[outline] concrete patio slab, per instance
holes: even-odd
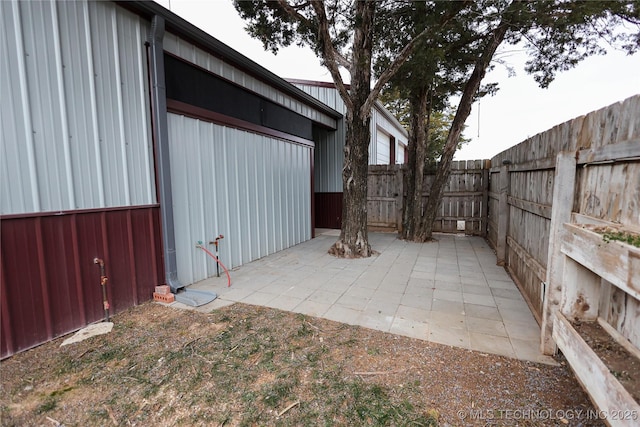
[[[194,289],[211,290],[218,294],[217,300],[195,309],[206,312],[238,302],[276,308],[467,349],[555,365],[553,358],[542,355],[539,349],[540,329],[519,291],[504,269],[495,265],[495,256],[483,238],[441,234],[436,236],[437,241],[421,244],[403,241],[390,233],[370,233],[370,243],[377,254],[367,259],[337,259],[326,252],[340,232],[325,230],[314,239],[240,267],[231,272],[232,286],[227,288],[226,277],[211,278],[193,285]]]

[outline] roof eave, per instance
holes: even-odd
[[[307,105],[333,118],[341,118],[342,114],[335,110],[248,58],[159,4],[153,1],[127,1],[115,0],[117,4],[138,14],[149,20],[155,15],[162,16],[165,20],[165,26],[168,31],[180,36],[212,53],[226,62],[244,71],[267,84],[274,87],[295,98]]]

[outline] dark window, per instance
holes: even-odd
[[[165,77],[167,98],[185,103],[224,115],[307,139],[312,140],[312,121],[286,108],[193,65],[179,59],[171,55],[165,54]]]

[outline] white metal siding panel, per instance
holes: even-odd
[[[149,104],[146,53],[143,41],[146,37],[148,30],[146,23],[142,23],[138,18],[120,9],[116,9],[117,13],[118,39],[120,56],[120,72],[125,144],[127,152],[129,184],[131,205],[142,205],[155,201],[155,176],[153,162],[153,144],[151,136],[150,108]]]
[[[3,61],[0,87],[11,101],[2,103],[2,130],[0,168],[10,181],[3,179],[0,212],[4,214],[149,204],[155,202],[152,151],[150,137],[145,54],[143,48],[146,25],[138,17],[108,2],[0,2],[2,27],[2,57],[12,60]]]
[[[397,140],[396,143],[396,163],[399,164],[404,164],[405,160],[404,155],[405,145],[399,144]]]
[[[94,3],[89,15],[90,25],[92,29],[91,40],[91,51],[96,52],[102,51],[100,55],[94,55],[93,59],[96,109],[98,124],[98,138],[100,150],[100,165],[104,178],[104,205],[115,206],[119,204],[129,205],[129,193],[125,184],[128,180],[128,171],[126,167],[126,159],[122,157],[123,152],[122,147],[125,143],[122,132],[123,122],[120,98],[121,92],[119,81],[119,73],[117,45],[114,40],[118,31],[114,28],[115,20],[115,11],[104,3]]]
[[[0,184],[0,213],[33,212],[40,210],[40,202],[37,169],[35,162],[35,144],[29,102],[23,40],[19,8],[16,2],[0,2],[0,20],[3,24],[0,28],[0,56],[6,60],[1,61],[0,88],[2,95],[2,102],[0,102],[0,172],[2,176]]]
[[[368,150],[369,160],[368,158],[369,164],[376,164],[377,156],[378,156],[377,125],[379,117],[378,111],[374,108],[371,113],[370,128],[370,140]]]
[[[59,59],[55,57],[59,52],[55,2],[19,2],[24,47],[26,79],[28,83],[28,102],[30,109],[34,146],[35,162],[38,173],[38,181],[41,209],[47,211],[58,207],[71,209],[70,200],[74,197],[69,194],[69,175],[65,164],[66,126],[65,112],[59,107],[59,100],[64,99],[64,88],[60,86],[60,77],[61,69]]]
[[[310,148],[281,140],[230,128],[174,114],[169,114],[169,124],[174,212],[179,281],[183,284],[189,284],[215,275],[215,262],[194,246],[199,240],[206,244],[221,233],[225,236],[220,245],[220,259],[230,269],[309,239],[311,235]]]
[[[381,110],[383,107],[379,105],[374,106],[375,121],[375,125],[378,129],[382,129],[386,133],[394,137],[396,144],[396,163],[402,163],[399,159],[398,154],[401,150],[401,144],[407,145],[408,135],[406,129],[404,129],[400,123],[395,120],[390,120]]]
[[[398,159],[399,147],[399,143],[406,144],[407,140],[407,132],[399,123],[390,121],[382,112],[380,105],[376,105],[372,111],[371,130],[371,143],[369,149],[369,164],[388,164],[390,156],[389,136],[384,140],[379,137],[380,132],[394,137],[396,141],[396,163],[401,163]]]
[[[314,131],[314,141],[316,144],[314,155],[314,192],[343,192],[342,177],[342,168],[344,160],[345,127],[343,118],[338,122],[336,131],[328,132],[321,129]],[[344,115],[346,111],[345,105],[335,88],[331,88],[295,83],[296,86],[330,107]]]
[[[73,175],[79,179],[74,186],[77,202],[76,207],[85,206],[98,207],[105,206],[104,197],[104,187],[101,161],[97,113],[97,103],[95,97],[95,75],[92,54],[90,23],[88,17],[88,4],[66,2],[59,5],[64,73],[65,100],[68,112],[69,142],[71,146]]]
[[[343,121],[338,122],[338,130],[330,132],[323,129],[314,129],[314,140],[315,144],[314,157],[314,188],[315,192],[342,192],[342,168],[344,160],[344,156],[343,151],[345,138]]]
[[[346,107],[336,88],[320,86],[310,84],[294,83],[294,85],[320,101],[326,105],[342,114],[346,114]]]
[[[375,164],[381,165],[385,165],[389,164],[390,160],[390,137],[384,133],[379,129],[377,129],[377,142],[376,146],[377,150],[377,154],[375,160]]]

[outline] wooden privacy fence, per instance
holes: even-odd
[[[626,100],[559,125],[497,155],[489,161],[455,162],[433,230],[483,235],[495,249],[498,263],[508,269],[541,326],[541,348],[548,355],[560,349],[597,408],[605,414],[636,414],[635,418],[606,419],[609,425],[636,425],[640,406],[588,344],[586,324],[598,326],[611,336],[611,342],[619,344],[636,363],[640,363],[640,247],[610,237],[619,233],[624,238],[640,235],[640,94]],[[403,168],[398,166],[371,166],[369,170],[369,224],[378,227],[402,229]],[[426,201],[434,175],[426,175],[422,199]]]
[[[596,325],[629,353],[629,363],[640,363],[640,248],[608,236],[619,234],[624,238],[640,234],[640,94],[626,100],[557,126],[499,154],[492,159],[489,200],[489,221],[487,238],[496,251],[498,262],[507,267],[541,325],[541,348],[549,355],[559,347],[599,411],[610,414],[619,412],[640,413],[640,406],[588,344],[589,329],[585,325]],[[608,425],[637,425],[637,419],[609,419]]]
[[[474,160],[472,161],[454,161],[448,183],[444,190],[444,195],[435,221],[433,230],[437,232],[458,233],[485,236],[487,228],[487,213],[489,189],[489,176],[490,160]],[[403,165],[370,165],[369,169],[368,186],[368,223],[371,228],[398,230],[402,230],[402,211],[404,192],[403,180],[405,168]],[[425,173],[424,186],[422,192],[424,207],[429,196],[435,173]]]
[[[640,145],[635,136],[639,131],[637,122],[640,111],[640,95],[559,125],[499,154],[492,159],[489,198],[488,242],[495,248],[498,262],[508,267],[539,322],[542,322],[549,262],[554,256],[549,250],[553,243],[550,238],[554,205],[553,195],[557,177],[556,163],[559,154],[566,153],[578,159],[575,177],[563,176],[559,185],[572,180],[571,207],[572,212],[615,223],[624,223],[638,228],[640,220],[640,184],[638,160],[634,156]]]

